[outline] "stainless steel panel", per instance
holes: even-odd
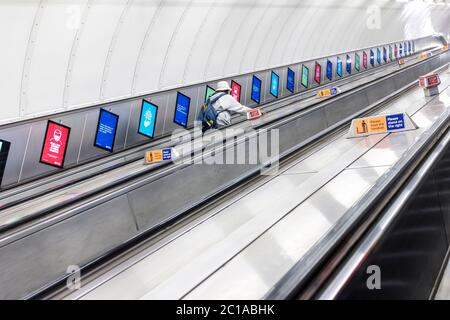
[[[65,274],[68,266],[85,263],[136,235],[136,228],[125,195],[110,202],[93,209],[21,239],[5,247],[0,248],[0,295],[0,299],[15,299],[23,297],[33,291]]]

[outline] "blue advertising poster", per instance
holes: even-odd
[[[117,128],[119,116],[103,109],[100,109],[100,111],[94,145],[99,148],[112,152],[113,151],[115,139]]]
[[[274,97],[278,98],[279,88],[279,77],[276,73],[272,71],[271,78],[271,83],[270,92]]]
[[[377,48],[377,63],[380,64],[381,64],[381,52],[380,48]]]
[[[373,67],[375,64],[375,58],[374,51],[372,50],[370,50],[370,63]]]
[[[386,47],[383,47],[383,58],[384,62],[387,62],[387,51]]]
[[[332,79],[332,66],[333,66],[331,61],[329,60],[327,60],[327,64],[326,73],[327,78],[330,82]]]
[[[387,130],[390,131],[396,130],[405,129],[405,127],[404,114],[396,114],[394,115],[388,115],[386,116]]]
[[[177,94],[176,107],[175,106],[174,123],[175,123],[185,128],[187,127],[188,119],[190,104],[190,98],[182,93],[178,92]]]
[[[288,90],[292,93],[294,92],[295,84],[295,73],[292,69],[288,68],[287,71],[287,82],[286,86],[287,90]]]
[[[259,104],[260,103],[261,91],[261,86],[262,82],[261,81],[258,77],[254,76],[253,75],[252,86],[251,99],[255,102]]]
[[[138,133],[148,137],[153,138],[156,125],[157,114],[158,110],[158,106],[155,105],[145,100],[142,101],[140,118],[139,122]]]
[[[337,63],[336,72],[339,77],[342,77],[342,59],[339,57],[337,57]]]
[[[352,70],[351,61],[351,57],[348,55],[347,54],[346,61],[346,70],[348,74],[351,74],[351,68]]]

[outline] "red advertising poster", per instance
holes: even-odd
[[[314,78],[317,83],[320,84],[321,82],[321,66],[320,64],[316,62],[315,67],[315,74]]]
[[[237,82],[233,81],[231,81],[231,96],[235,98],[238,102],[240,102],[241,92],[241,87]]]
[[[363,55],[363,66],[366,70],[367,68],[368,57],[367,54],[364,50]]]
[[[41,155],[40,162],[61,168],[63,166],[70,132],[70,128],[52,121],[48,121],[47,126],[46,132]]]

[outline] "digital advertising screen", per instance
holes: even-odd
[[[315,64],[315,68],[314,79],[317,84],[320,84],[321,82],[321,66],[317,61]]]
[[[274,97],[278,97],[279,91],[279,75],[272,71],[271,75],[271,79],[270,94],[274,96]]]
[[[258,104],[260,104],[261,92],[261,88],[262,82],[258,77],[254,76],[253,75],[252,86],[251,99]]]
[[[377,48],[377,62],[380,66],[381,62],[381,49],[379,48]]]
[[[347,54],[346,61],[346,70],[348,74],[351,74],[352,68],[352,64],[351,57],[348,55]]]
[[[393,55],[393,51],[392,46],[389,46],[389,60],[392,61],[394,60]]]
[[[375,58],[374,51],[372,50],[370,50],[370,63],[372,66],[372,68],[375,64]]]
[[[415,53],[416,52],[415,47],[415,42],[413,41],[411,41],[412,53]]]
[[[287,71],[287,81],[286,86],[287,90],[293,93],[295,88],[295,72],[290,68],[288,68]]]
[[[355,67],[356,71],[358,71],[359,73],[360,69],[360,57],[358,53],[355,53]]]
[[[6,166],[6,164],[10,148],[11,143],[7,141],[3,140],[0,139],[0,186],[2,182],[2,181]]]
[[[368,66],[368,57],[366,51],[364,51],[363,54],[363,66],[366,70]]]
[[[303,64],[302,68],[302,72],[301,83],[303,87],[308,88],[309,86],[309,69],[305,66]]]
[[[231,81],[231,95],[236,101],[240,102],[241,96],[241,85],[234,81]]]
[[[383,59],[386,64],[387,61],[387,51],[386,47],[383,47]]]
[[[331,61],[329,60],[327,60],[326,76],[329,81],[332,81],[333,69],[333,65]]]
[[[188,119],[190,104],[190,98],[182,93],[178,92],[177,94],[176,107],[175,106],[174,123],[175,123],[185,128],[187,127]]]
[[[207,85],[206,87],[205,96],[204,102],[206,103],[207,101],[216,91],[215,89]]]
[[[52,121],[48,121],[40,159],[40,162],[46,164],[60,168],[63,168],[70,132],[70,128],[61,124]]]
[[[142,101],[138,132],[138,133],[147,137],[152,138],[154,137],[155,128],[156,126],[156,122],[158,111],[158,106],[148,101],[144,100]]]
[[[113,151],[116,134],[119,116],[104,109],[100,109],[100,112],[97,127],[95,140],[94,145],[99,148],[112,152]]]
[[[405,55],[409,55],[410,52],[409,51],[408,43],[406,41],[404,44]]]
[[[394,56],[396,60],[398,57],[398,50],[397,45],[394,45]]]
[[[401,44],[399,44],[399,56],[402,57],[404,56],[403,47],[403,45]]]
[[[337,57],[337,59],[336,74],[340,77],[342,77],[342,69],[343,71],[342,63],[342,59],[339,57]]]

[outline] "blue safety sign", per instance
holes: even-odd
[[[172,149],[163,149],[162,152],[162,156],[164,161],[172,160]]]
[[[390,131],[396,130],[405,129],[405,127],[404,114],[396,114],[394,115],[387,115],[386,118],[387,130]]]

